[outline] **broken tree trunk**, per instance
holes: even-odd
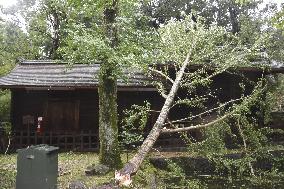
[[[189,52],[178,73],[170,91],[163,106],[158,118],[149,134],[140,147],[138,151],[132,159],[119,171],[119,176],[117,173],[116,179],[119,183],[123,185],[123,178],[136,173],[139,167],[142,163],[148,153],[149,152],[159,136],[166,121],[171,106],[173,102],[179,87],[181,81],[185,72],[186,67],[189,63],[189,58],[191,53]]]

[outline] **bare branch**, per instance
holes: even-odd
[[[172,123],[169,119],[168,117],[167,120],[167,125],[169,125],[174,129],[178,128],[177,127],[176,125],[172,124]]]
[[[160,113],[160,111],[154,110],[149,110],[149,112]]]
[[[222,73],[226,71],[228,68],[223,68],[225,69],[220,69],[222,70],[217,71],[205,78],[203,78],[199,80],[198,81],[197,83],[202,83],[204,81],[211,79],[217,75]],[[192,84],[196,84],[196,81],[196,80],[193,81],[187,84],[189,86],[194,85]]]
[[[152,83],[155,84],[157,89],[158,89],[158,91],[161,95],[162,97],[166,99],[167,98],[167,94],[165,93],[166,91],[164,88],[164,87],[161,83],[155,82]]]
[[[240,98],[238,99],[234,99],[222,104],[223,105],[221,105],[217,107],[206,111],[196,115],[189,117],[184,118],[177,120],[172,121],[171,123],[176,123],[189,120],[199,117],[205,114],[211,113],[215,110],[221,109],[222,108],[228,105],[228,104],[242,100],[244,98]],[[163,125],[165,125],[169,124],[167,123],[165,124]]]
[[[167,98],[167,95],[161,91],[160,92],[161,96],[165,99]]]
[[[149,68],[149,70],[156,73],[160,75],[168,80],[173,84],[174,82],[172,79],[162,72],[158,70],[151,68]]]
[[[190,130],[206,128],[214,125],[215,124],[220,122],[223,121],[230,116],[235,115],[233,114],[239,110],[237,107],[234,110],[213,121],[205,124],[200,124],[193,126],[186,127],[174,129],[167,129],[163,128],[161,132],[164,133],[170,133],[181,132],[190,131]],[[252,94],[252,95],[247,97],[243,97],[243,103],[246,104],[249,102],[248,100],[253,96],[256,94]],[[239,100],[241,99],[236,99]]]
[[[211,122],[205,124],[201,124],[193,126],[186,127],[173,129],[162,129],[161,133],[169,133],[184,132],[196,129],[200,129],[212,126],[217,123],[223,121],[227,118],[232,115],[232,112],[231,112],[227,114],[226,114],[223,116]]]
[[[178,105],[184,104],[188,104],[184,102],[192,101],[191,102],[195,100],[196,101],[198,101],[193,98],[193,97],[189,99],[182,99],[178,97],[178,101],[177,99],[176,102],[170,107],[173,108]],[[211,97],[214,95],[210,94],[205,94],[207,95],[201,95],[197,97],[196,95],[195,98],[197,98],[199,102],[202,100],[204,100],[208,98],[210,95]]]
[[[245,136],[242,129],[240,125],[240,118],[238,118],[237,123],[237,124],[239,131],[240,134],[242,139],[245,151],[245,155],[247,156],[248,155],[247,152],[247,145],[246,141]],[[250,169],[250,173],[251,171],[252,176],[255,176],[255,174],[254,170],[250,161],[249,160],[248,165]]]

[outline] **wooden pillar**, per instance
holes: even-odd
[[[65,131],[64,133],[64,148],[66,151],[67,147],[68,135]]]
[[[75,149],[75,148],[76,144],[75,146],[76,140],[75,132],[72,132],[72,148]]]
[[[38,144],[37,140],[38,138],[37,132],[35,132],[35,144]]]
[[[88,138],[89,142],[89,150],[90,150],[92,146],[91,143],[92,142],[91,139],[91,133],[92,135],[91,130],[89,130],[89,134]]]
[[[21,129],[20,134],[20,148],[21,148],[23,144],[22,139],[23,141],[23,131]]]
[[[83,149],[83,131],[81,131],[80,138],[80,145],[81,147],[80,148],[82,152]]]
[[[52,143],[53,141],[52,131],[49,132],[50,141],[50,145],[54,144]]]

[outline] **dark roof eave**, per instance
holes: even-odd
[[[0,85],[0,89],[16,89],[35,90],[48,90],[52,91],[53,90],[64,90],[62,91],[81,89],[98,89],[98,87],[97,85],[91,86],[40,86],[22,85]],[[154,87],[149,85],[147,86],[118,86],[118,91],[156,91],[158,90]]]

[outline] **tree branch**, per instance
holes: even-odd
[[[202,83],[202,82],[213,78],[213,77],[226,71],[229,67],[225,67],[227,68],[224,68],[215,72],[207,77],[205,78],[200,79],[198,80],[194,80],[191,82],[186,84],[186,86],[191,86],[191,87],[196,84],[198,83]],[[192,73],[193,74],[196,72]]]
[[[162,129],[161,133],[169,133],[182,132],[189,131],[191,130],[204,128],[209,127],[215,124],[224,120],[233,114],[233,112],[229,112],[231,113],[226,114],[223,116],[213,121],[206,124],[201,124],[193,126],[180,128],[172,129]]]
[[[160,92],[161,96],[165,99],[167,98],[167,95],[161,91]]]
[[[212,126],[217,123],[223,121],[230,116],[237,112],[239,109],[237,106],[234,110],[213,121],[205,124],[200,124],[193,126],[186,127],[174,129],[169,129],[163,128],[161,132],[164,133],[170,133],[181,132],[190,131],[190,130],[206,128]],[[243,99],[243,103],[246,104],[250,102],[246,100],[248,100],[254,96],[256,94],[253,94],[248,97],[244,97]],[[239,100],[241,99],[236,99]]]
[[[177,120],[171,121],[171,123],[176,123],[189,120],[190,119],[194,119],[194,118],[202,116],[202,115],[210,113],[214,111],[215,110],[221,109],[222,108],[228,105],[228,104],[242,100],[244,98],[241,98],[237,99],[231,100],[217,107],[206,111],[196,115],[189,117],[184,118]],[[168,123],[167,123],[163,125],[168,125]]]
[[[240,118],[238,118],[237,121],[237,125],[242,139],[245,151],[245,155],[248,156],[247,149],[247,145],[246,141],[245,136],[242,129],[240,125]],[[255,177],[255,173],[253,167],[251,163],[251,160],[250,162],[249,160],[248,165],[250,169],[250,171],[253,177],[254,175]]]
[[[190,57],[195,46],[196,41],[194,41],[186,56],[181,68],[177,74],[177,75],[170,91],[165,102],[157,119],[157,120],[154,125],[147,137],[143,142],[143,143],[139,148],[137,152],[131,160],[120,170],[115,175],[115,179],[120,185],[124,185],[126,186],[129,181],[131,181],[130,175],[135,174],[148,153],[151,149],[158,138],[162,130],[163,125],[165,122],[168,116],[170,109],[171,106],[173,102],[183,76],[186,68],[190,62]],[[125,177],[129,178],[125,182]]]
[[[173,84],[174,82],[172,79],[162,72],[158,70],[151,68],[149,68],[149,70],[156,73],[160,75],[168,80]]]

